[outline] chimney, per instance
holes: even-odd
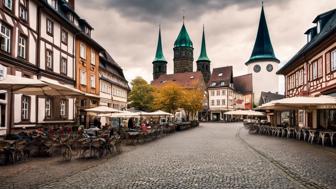
[[[75,9],[75,0],[68,0],[68,2],[70,6],[74,11]]]

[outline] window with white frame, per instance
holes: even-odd
[[[225,96],[226,94],[226,90],[222,90],[222,95]]]
[[[61,31],[61,42],[66,45],[67,45],[68,41],[68,34],[63,28]]]
[[[26,21],[24,22],[28,21],[28,13],[27,4],[27,0],[22,0],[20,1],[19,10],[19,18],[24,21]]]
[[[28,121],[30,118],[30,103],[31,101],[29,96],[27,96],[23,95],[22,98],[21,114],[21,119],[24,121]]]
[[[80,74],[80,84],[82,85],[86,85],[86,70],[85,69],[81,69]]]
[[[216,93],[212,90],[210,94],[212,95],[210,96],[214,96],[215,94]]]
[[[27,45],[27,38],[25,36],[21,35],[19,35],[18,40],[18,57],[25,59],[26,59]]]
[[[86,45],[84,43],[80,43],[80,56],[82,59],[86,59]]]
[[[217,100],[217,106],[220,106],[220,100]]]
[[[60,102],[60,116],[62,117],[66,117],[66,107],[67,101],[64,99],[63,98]]]
[[[214,106],[215,105],[215,101],[213,100],[211,100],[211,105]]]
[[[94,65],[95,65],[96,61],[96,56],[94,51],[92,48],[91,53],[91,64]]]
[[[46,23],[47,34],[53,36],[54,30],[53,32],[54,28],[54,25],[53,20],[52,22],[49,18],[48,20],[47,18]]]
[[[93,88],[95,88],[95,75],[92,74],[90,77],[90,81],[92,89]]]
[[[13,10],[13,0],[4,0],[4,5],[7,9],[12,10]]]
[[[225,103],[225,99],[222,99],[222,105],[223,105],[227,104]]]
[[[220,90],[217,90],[216,92],[216,96],[220,96]]]
[[[61,57],[60,72],[62,74],[67,75],[67,58],[63,57]]]
[[[46,98],[45,103],[45,118],[50,118],[51,116],[51,107],[52,109],[51,104],[51,99],[50,98]]]
[[[51,70],[53,70],[53,54],[52,50],[46,49],[46,69]]]
[[[336,49],[334,50],[330,53],[330,54],[331,58],[330,56],[331,66],[331,71],[335,71],[336,69]]]
[[[6,52],[9,53],[11,52],[11,29],[5,25],[0,22],[0,38],[1,46],[1,50]]]

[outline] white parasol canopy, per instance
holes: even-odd
[[[258,107],[257,109],[263,110],[274,109],[272,110],[298,109],[307,109],[311,108],[318,109],[324,109],[335,108],[336,106],[336,97],[322,95],[318,97],[305,96],[301,96],[295,97],[281,99],[279,100],[275,100]]]
[[[85,94],[85,93],[80,91],[80,90],[74,88],[60,83],[59,82],[43,78],[45,79],[41,79],[41,83],[42,82],[46,84],[46,86],[38,87],[31,87],[23,88],[19,90],[15,91],[15,93],[20,93],[28,95],[34,95],[53,96],[80,96]]]
[[[226,112],[223,114],[230,115],[239,115],[254,116],[265,116],[265,114],[264,113],[251,110],[236,110],[232,111]]]
[[[84,110],[88,112],[99,113],[117,113],[121,111],[118,110],[110,107],[104,106],[97,106],[97,107],[86,109]]]
[[[158,116],[173,116],[173,114],[160,110],[157,111],[153,112],[150,113],[150,114]]]
[[[131,112],[127,111],[123,111],[123,112],[110,114],[112,115],[109,117],[116,118],[126,118],[135,117],[139,117],[141,116],[140,113]]]
[[[27,78],[17,76],[9,75],[8,75],[2,80],[0,80],[0,89],[3,90],[11,90],[14,92],[21,89],[29,87],[33,87],[34,88],[39,87],[43,87],[48,85],[40,80]]]

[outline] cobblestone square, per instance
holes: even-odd
[[[122,154],[102,162],[90,168],[78,172],[70,176],[42,184],[37,188],[336,188],[336,149],[309,144],[301,141],[256,135],[249,135],[240,123],[202,123],[200,127],[191,130],[180,132],[146,144],[137,146]],[[40,175],[42,180],[44,175]]]

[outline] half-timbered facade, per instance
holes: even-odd
[[[313,22],[313,23],[317,25],[309,29],[305,33],[307,36],[307,43],[292,59],[280,69],[277,73],[285,76],[285,97],[304,96],[314,96],[327,95],[336,96],[336,10],[332,10],[321,14],[316,17]],[[334,110],[317,110],[307,111],[301,110],[296,112],[294,117],[296,117],[297,125],[301,126],[316,127],[325,125],[326,120],[332,123],[336,122],[331,119],[336,111]]]
[[[100,54],[100,63],[99,61],[100,67],[99,71],[100,81],[100,104],[108,106],[116,109],[123,110],[127,110],[127,99],[130,89],[128,85],[128,81],[126,80],[122,69],[113,59],[106,51],[105,51]]]
[[[0,50],[0,78],[7,74],[11,75],[15,75],[23,77],[36,78],[38,70],[38,61],[37,50],[39,30],[37,15],[38,10],[38,6],[35,1],[27,0],[8,0],[4,1],[0,1],[0,43],[1,41]],[[27,127],[36,125],[37,121],[36,113],[37,107],[37,100],[35,96],[14,95],[15,108],[14,117],[14,122],[17,127],[22,126]],[[9,108],[8,99],[9,97],[6,91],[0,91],[0,135],[5,134],[9,123]]]

